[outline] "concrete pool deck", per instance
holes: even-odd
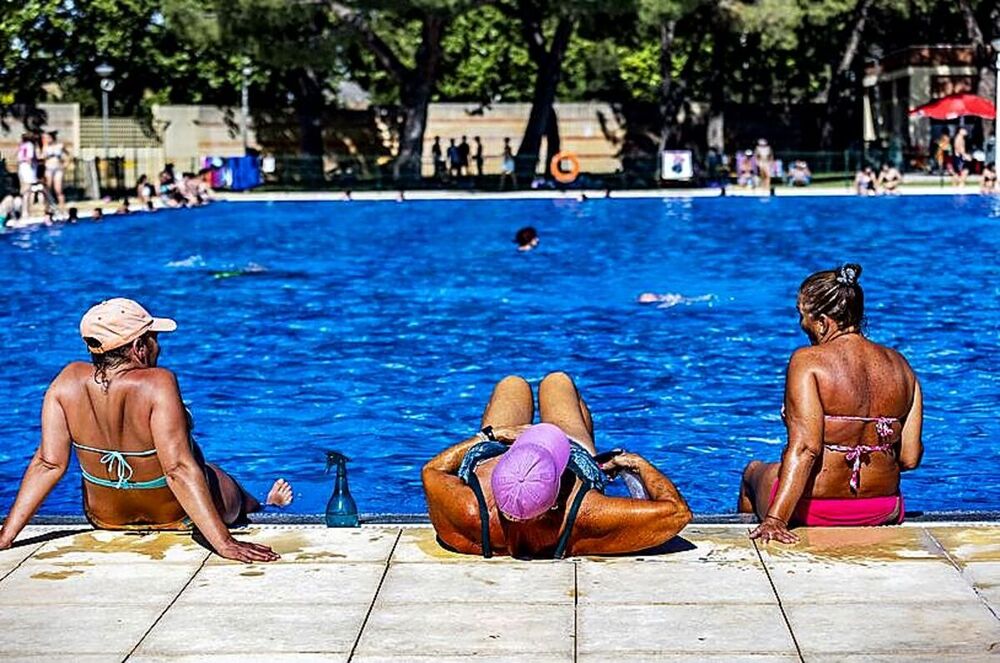
[[[691,525],[659,554],[550,561],[484,560],[450,553],[437,546],[432,528],[424,525],[368,525],[354,530],[332,530],[316,525],[251,525],[237,536],[273,546],[283,558],[271,565],[242,565],[221,560],[186,535],[96,532],[85,526],[31,526],[12,549],[0,552],[0,659],[7,661],[347,661],[486,662],[793,661],[997,661],[1000,653],[1000,530],[998,523],[918,523],[888,528],[821,530],[799,529],[799,545],[757,545],[747,538],[747,525]]]

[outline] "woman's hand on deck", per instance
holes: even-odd
[[[223,558],[246,563],[263,562],[270,562],[278,560],[281,557],[270,548],[270,547],[249,542],[241,542],[231,538],[227,543],[223,544],[216,552]]]
[[[787,544],[797,543],[799,539],[798,536],[788,530],[787,524],[777,518],[771,517],[765,517],[764,521],[754,530],[748,535],[752,539],[760,539],[765,542],[774,541]]]

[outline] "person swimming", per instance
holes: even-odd
[[[788,528],[796,524],[811,526],[863,526],[903,522],[905,511],[900,486],[900,473],[919,467],[922,455],[922,392],[917,378],[904,357],[896,351],[868,340],[864,335],[864,295],[858,280],[863,268],[851,262],[833,270],[816,272],[800,285],[797,304],[801,327],[812,345],[795,351],[789,363],[782,414],[789,438],[780,463],[751,462],[744,470],[738,505],[740,513],[755,513],[761,521],[750,537],[791,544],[798,539]]]
[[[514,241],[517,245],[518,251],[529,251],[538,246],[540,240],[537,232],[535,228],[531,226],[527,226],[519,229],[515,235]]]
[[[213,279],[226,279],[235,277],[261,275],[268,271],[264,266],[254,263],[248,263],[245,267],[227,270],[214,270],[211,273]]]
[[[641,304],[658,304],[657,308],[670,308],[680,304],[688,304],[702,302],[714,302],[717,298],[711,294],[689,297],[676,293],[667,293],[661,294],[649,292],[644,292],[639,295],[636,301]]]

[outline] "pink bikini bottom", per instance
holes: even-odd
[[[844,499],[824,499],[804,497],[800,499],[793,513],[791,522],[800,525],[820,527],[843,526],[872,526],[903,523],[905,513],[903,497],[899,495],[893,496]],[[769,499],[772,503],[778,489],[778,480],[774,481]]]

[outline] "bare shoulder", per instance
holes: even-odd
[[[902,353],[893,348],[870,341],[869,342],[880,358],[892,366],[897,371],[907,376],[911,379],[915,380],[915,374],[908,361]]]
[[[908,361],[902,353],[895,349],[887,346],[881,346],[880,346],[889,358],[896,363],[905,368],[908,372],[913,373],[912,368]]]
[[[67,390],[78,386],[86,380],[90,379],[93,373],[93,366],[87,362],[77,361],[66,365],[53,380],[50,386],[50,391],[57,393],[63,393]]]
[[[788,369],[789,373],[794,373],[811,371],[826,365],[828,359],[825,355],[821,346],[805,346],[797,349],[793,352],[789,361]]]
[[[164,368],[158,367],[154,368],[141,369],[141,376],[143,380],[147,381],[151,384],[167,386],[173,385],[177,386],[177,380],[176,376],[171,370]]]
[[[129,373],[129,379],[138,389],[147,394],[154,397],[161,396],[173,397],[179,394],[179,385],[175,374],[167,368],[145,368]]]

